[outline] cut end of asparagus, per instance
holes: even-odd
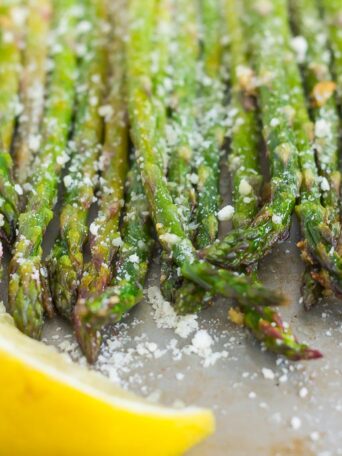
[[[12,261],[11,270],[13,271],[10,277],[9,290],[9,306],[16,324],[19,329],[27,335],[33,338],[37,339],[41,338],[44,321],[44,309],[42,303],[42,288],[40,278],[40,272],[39,267],[41,259],[26,260],[21,263],[16,263],[14,258]]]

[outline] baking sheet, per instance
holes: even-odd
[[[194,404],[209,407],[215,412],[217,427],[215,434],[190,452],[188,456],[219,456],[224,455],[247,456],[325,456],[342,455],[342,307],[340,302],[324,300],[308,313],[304,312],[299,302],[301,276],[303,268],[295,243],[299,237],[297,224],[293,223],[290,239],[278,246],[261,264],[260,269],[262,277],[267,285],[283,290],[290,297],[290,305],[282,313],[300,339],[321,350],[325,354],[322,360],[299,363],[289,363],[266,352],[262,352],[259,345],[247,331],[232,324],[227,318],[228,301],[220,300],[214,306],[202,312],[198,319],[200,329],[205,329],[214,340],[213,351],[220,354],[225,351],[227,356],[217,360],[213,366],[203,367],[204,359],[196,354],[183,354],[181,359],[176,360],[178,352],[170,348],[176,339],[180,351],[191,343],[192,334],[186,339],[177,336],[173,329],[159,329],[153,317],[154,312],[147,299],[135,308],[120,326],[109,328],[108,333],[112,342],[110,349],[106,346],[98,367],[103,372],[130,389],[152,400],[159,400],[164,404]],[[45,341],[71,353],[74,358],[85,362],[74,344],[71,328],[64,322],[57,319],[46,325],[44,336]],[[138,348],[153,343],[163,354],[159,357],[137,353]],[[146,288],[158,283],[158,265],[155,259]],[[49,229],[47,249],[56,235],[58,227],[57,218]],[[2,290],[5,299],[6,288],[3,283]]]
[[[129,388],[142,395],[160,399],[163,404],[172,404],[176,401],[207,406],[214,410],[217,421],[217,432],[205,442],[190,452],[188,456],[255,455],[279,456],[283,455],[306,456],[314,455],[325,456],[342,454],[342,391],[341,387],[342,345],[342,307],[338,302],[324,301],[307,314],[299,303],[302,266],[295,244],[298,234],[296,226],[293,227],[290,239],[274,249],[273,253],[261,264],[262,275],[268,285],[282,289],[291,299],[290,306],[282,311],[286,321],[290,322],[299,338],[322,351],[324,355],[323,360],[300,363],[287,363],[269,353],[261,352],[260,347],[246,331],[231,324],[227,319],[227,301],[221,301],[201,314],[199,325],[201,329],[206,329],[215,340],[214,350],[218,352],[227,351],[228,356],[217,361],[214,366],[202,367],[203,359],[195,355],[186,355],[176,362],[169,352],[157,359],[141,357],[136,368],[120,373],[120,378]],[[125,342],[119,350],[125,352],[145,338],[163,349],[174,338],[181,347],[189,344],[189,339],[178,338],[172,329],[157,329],[150,303],[146,299],[127,317],[123,330]],[[52,337],[58,334],[55,323],[47,327],[45,335],[51,343],[57,343]],[[155,265],[147,286],[155,285],[157,265]],[[113,340],[120,339],[120,331],[111,328]]]

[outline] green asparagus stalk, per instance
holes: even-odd
[[[71,0],[59,0],[55,3],[53,35],[53,40],[50,50],[53,66],[49,84],[49,89],[41,132],[42,140],[39,152],[36,156],[33,166],[31,189],[27,197],[27,203],[26,210],[19,216],[18,238],[14,248],[14,255],[10,264],[9,301],[9,307],[18,328],[27,334],[35,338],[39,338],[42,332],[44,308],[42,283],[45,279],[46,273],[41,264],[42,254],[42,239],[48,224],[53,216],[53,209],[57,196],[57,188],[63,165],[68,159],[65,151],[67,138],[70,129],[74,99],[76,70],[75,39],[75,33],[77,22],[77,15],[80,11],[77,1]]]
[[[0,9],[0,229],[3,236],[10,242],[13,238],[18,216],[18,191],[20,192],[20,187],[15,187],[12,177],[12,168],[13,164],[10,152],[16,116],[19,114],[20,106],[18,97],[20,66],[20,30],[23,26],[22,21],[22,1],[5,1],[1,2]]]
[[[303,232],[307,239],[299,244],[303,252],[303,259],[309,264],[304,275],[303,294],[304,306],[309,309],[317,299],[321,286],[318,282],[316,285],[313,277],[319,278],[321,274],[317,274],[317,261],[324,268],[330,257],[335,256],[337,262],[341,264],[334,250],[340,234],[339,211],[340,174],[338,170],[338,116],[335,102],[333,98],[334,84],[329,70],[330,56],[327,50],[327,40],[324,28],[319,16],[316,4],[310,0],[301,0],[291,4],[294,19],[297,30],[302,36],[299,40],[306,40],[307,45],[306,56],[302,56],[304,69],[305,81],[312,98],[312,107],[315,120],[315,146],[317,153],[317,160],[322,176],[321,184],[319,189],[314,153],[310,144],[312,137],[302,140],[303,149],[307,151],[305,155],[301,153],[301,166],[304,177],[301,198],[301,205],[297,207],[297,212],[302,219]],[[301,120],[297,122],[297,128],[301,130],[303,124],[309,125],[308,116],[304,113]],[[305,109],[305,103],[303,98],[297,105],[297,113]],[[321,191],[323,195],[324,210],[321,206],[320,196]],[[310,236],[315,230],[317,234],[313,240]],[[307,132],[312,135],[312,129],[306,128]],[[300,83],[295,81],[294,90]],[[315,219],[310,213],[316,213]],[[314,266],[311,275],[310,267]],[[323,248],[323,263],[321,252]],[[313,24],[315,29],[313,34]]]
[[[293,361],[318,359],[323,356],[320,351],[309,347],[306,344],[300,343],[292,333],[291,329],[283,323],[278,313],[270,307],[260,307],[255,309],[248,307],[243,315],[243,323],[253,334],[257,338],[258,338],[267,349],[275,353],[280,354]]]
[[[224,138],[223,120],[224,116],[223,100],[224,96],[224,87],[220,73],[221,67],[222,47],[220,30],[220,9],[217,0],[200,0],[201,10],[203,42],[203,67],[200,72],[198,107],[198,126],[202,139],[199,152],[196,158],[198,162],[197,170],[198,174],[198,180],[197,189],[198,193],[197,210],[197,220],[198,226],[195,244],[197,248],[203,248],[212,243],[217,238],[218,226],[217,213],[219,201],[219,173],[220,151]]]
[[[19,118],[18,129],[14,144],[15,164],[15,174],[16,180],[21,186],[25,183],[29,175],[30,170],[29,167],[34,153],[39,149],[40,139],[39,132],[44,106],[44,99],[47,71],[47,56],[52,4],[50,0],[33,0],[28,3],[26,34],[23,62],[23,68],[21,76],[20,89],[20,102],[22,106],[22,110]]]
[[[166,146],[166,128],[168,121],[168,115],[165,109],[165,104],[169,105],[171,79],[170,70],[170,48],[173,40],[172,33],[173,33],[171,20],[173,5],[173,0],[161,0],[156,2],[155,7],[158,20],[156,24],[156,33],[154,33],[152,38],[153,42],[153,46],[157,52],[151,52],[148,57],[148,63],[151,69],[153,76],[151,83],[151,89],[154,95],[153,97],[154,109],[156,113],[156,123],[157,127],[156,131],[158,135],[162,135],[165,139],[161,140],[158,149],[160,164],[166,174],[169,159]]]
[[[89,362],[93,363],[97,359],[101,343],[101,330],[106,324],[119,321],[123,315],[143,299],[143,287],[148,267],[148,261],[153,243],[149,232],[147,219],[149,214],[147,201],[142,187],[140,175],[137,165],[134,164],[128,176],[128,198],[122,233],[122,244],[116,266],[116,270],[110,287],[105,290],[102,294],[88,300],[79,301],[75,310],[75,323],[77,338]]]
[[[248,279],[250,283],[250,287],[245,287],[246,278],[242,274],[241,289],[236,289],[237,282],[239,276],[237,275],[233,286],[230,285],[231,275],[228,271],[224,270],[217,271],[214,266],[204,263],[198,263],[189,270],[185,266],[182,270],[185,277],[194,281],[203,288],[222,295],[229,298],[233,298],[237,300],[239,305],[239,320],[232,318],[235,323],[241,323],[247,327],[257,339],[261,341],[267,349],[275,353],[283,355],[293,361],[315,359],[322,357],[322,355],[318,350],[312,349],[305,344],[300,343],[292,333],[290,328],[282,322],[280,315],[267,304],[272,304],[272,299],[269,300],[268,289],[267,291],[252,278]],[[213,274],[213,282],[209,274]],[[252,307],[250,304],[251,301],[255,303]],[[216,279],[218,274],[220,280]],[[236,315],[236,310],[232,315]]]
[[[288,101],[288,89],[287,74],[282,60],[287,48],[284,41],[284,37],[279,30],[279,22],[283,23],[287,20],[285,4],[283,0],[276,0],[266,8],[262,3],[249,4],[255,18],[249,26],[249,31],[253,36],[252,41],[257,74],[259,81],[259,97],[265,140],[269,152],[271,165],[271,201],[263,207],[253,222],[249,227],[235,229],[222,240],[203,250],[200,254],[216,264],[236,268],[243,266],[250,266],[267,254],[275,243],[287,236],[291,220],[291,216],[299,190],[300,178],[298,163],[298,153],[292,131],[290,119],[293,110]],[[252,186],[247,182],[240,186],[240,193],[246,197],[251,193]]]
[[[230,133],[231,143],[229,159],[229,166],[232,177],[233,187],[232,197],[234,209],[233,222],[234,227],[246,226],[251,223],[257,211],[258,205],[258,194],[260,189],[261,177],[258,171],[258,149],[257,122],[253,98],[254,86],[254,78],[252,69],[248,67],[246,49],[243,33],[240,25],[241,5],[234,1],[223,2],[224,19],[222,20],[224,33],[228,31],[229,43],[229,68],[231,88],[231,96],[229,109],[230,113],[231,129]],[[213,296],[197,287],[193,282],[185,282],[177,292],[175,307],[178,313],[191,313],[199,310],[212,302]],[[251,193],[248,197],[241,195],[239,191],[240,186],[243,181],[249,182],[252,187]]]
[[[80,70],[80,83],[77,95],[77,110],[71,152],[71,160],[68,173],[64,178],[65,194],[60,216],[60,235],[55,244],[49,257],[48,265],[52,297],[55,305],[60,314],[69,319],[72,317],[72,310],[77,298],[77,292],[83,269],[83,246],[88,233],[87,220],[89,209],[93,201],[95,182],[97,175],[96,163],[101,149],[102,129],[103,123],[100,114],[100,107],[104,94],[105,80],[107,67],[106,56],[106,38],[104,30],[104,21],[106,17],[105,1],[90,0],[87,11],[86,20],[81,24],[85,29],[86,40]]]
[[[177,265],[181,268],[185,267],[188,275],[192,267],[196,268],[197,261],[194,249],[182,226],[180,218],[177,212],[177,208],[174,204],[157,157],[154,152],[158,146],[156,142],[156,119],[150,92],[145,88],[150,85],[151,76],[148,66],[147,57],[151,51],[151,36],[153,32],[153,25],[156,19],[154,13],[153,2],[147,7],[137,0],[129,0],[129,11],[132,24],[129,30],[129,36],[127,45],[128,77],[128,104],[133,140],[145,190],[148,200],[151,213],[159,240],[164,249],[169,252]],[[230,280],[229,285],[236,293],[240,293],[244,283],[244,288],[249,288],[249,281],[236,276],[232,272],[226,272]],[[275,304],[281,301],[277,293],[268,290],[269,302]],[[214,279],[210,272],[210,279],[212,284]],[[221,282],[219,274],[216,281]],[[251,306],[255,302],[250,302]]]
[[[315,122],[315,147],[321,179],[321,188],[324,205],[329,212],[334,237],[338,238],[340,234],[339,211],[339,200],[341,176],[339,171],[338,156],[338,143],[339,121],[334,95],[336,85],[333,80],[329,67],[331,63],[330,53],[328,51],[328,38],[315,1],[311,0],[292,0],[291,9],[296,31],[301,36],[294,38],[293,43],[298,46],[308,46],[304,56],[299,55],[304,71],[305,81],[311,100],[311,105]]]
[[[322,5],[325,20],[328,29],[329,39],[333,54],[333,70],[336,82],[337,82],[337,89],[338,103],[341,108],[342,104],[342,36],[341,32],[342,22],[342,6],[340,0],[320,0],[320,4]]]
[[[194,188],[191,180],[194,150],[194,132],[196,128],[196,72],[199,49],[199,42],[197,22],[197,10],[195,1],[176,0],[174,9],[175,23],[174,39],[170,57],[173,71],[173,89],[171,95],[171,102],[172,116],[167,126],[169,155],[168,182],[171,194],[176,204],[185,231],[190,234],[190,225],[194,203]],[[175,292],[179,285],[180,279],[172,261],[165,252],[162,256],[160,285],[164,298],[172,301]]]
[[[252,163],[257,168],[256,116],[254,112],[247,110],[251,103],[243,103],[253,89],[252,72],[246,65],[246,50],[242,44],[241,5],[235,0],[226,0],[223,5],[229,32],[230,54],[231,58],[230,63],[232,94],[231,106],[236,112],[236,119],[241,118],[245,121],[232,130],[231,149],[235,161],[239,161],[240,165],[248,170],[248,164]],[[260,295],[255,300],[263,305],[252,307],[244,302],[240,295],[233,295],[226,293],[227,297],[236,297],[239,307],[238,312],[231,308],[230,315],[238,315],[240,319],[232,318],[235,323],[244,324],[258,340],[262,342],[267,349],[275,353],[281,354],[292,360],[312,359],[321,357],[320,352],[311,349],[304,344],[299,343],[292,333],[289,327],[283,324],[280,315],[269,307],[264,307],[265,303]],[[248,176],[243,169],[236,175],[233,167],[233,201],[235,209],[235,224],[239,226],[247,226],[252,220],[257,210],[256,200],[257,192],[253,193],[254,199],[243,206],[239,192],[242,179],[248,179],[258,177],[252,173]],[[195,285],[190,284],[180,289],[177,302],[177,309],[182,312],[197,311],[201,310],[208,302],[213,302],[207,292],[204,296],[201,289],[189,289]],[[225,271],[221,271],[220,275],[222,279],[221,287],[227,287]],[[258,288],[257,282],[252,275],[249,282]],[[211,266],[205,265],[200,266],[205,269]],[[198,284],[206,286],[206,282]],[[197,277],[201,274],[197,270]],[[260,182],[260,177],[255,182]],[[192,290],[195,294],[189,294]]]
[[[249,225],[256,214],[258,207],[259,196],[262,178],[259,167],[258,158],[258,150],[259,140],[257,130],[258,126],[254,96],[255,92],[255,78],[253,70],[248,64],[247,51],[242,28],[240,24],[241,16],[241,3],[234,0],[224,2],[226,23],[228,31],[229,43],[231,98],[230,103],[230,116],[232,120],[231,133],[231,141],[229,159],[229,169],[232,177],[233,189],[232,193],[233,204],[235,211],[233,217],[233,226],[237,228]],[[246,181],[251,187],[250,193],[247,197],[240,193],[240,188]]]
[[[195,159],[198,174],[197,193],[196,221],[198,226],[195,238],[195,243],[198,248],[204,247],[216,239],[218,228],[217,212],[219,199],[219,171],[220,151],[223,141],[224,134],[223,125],[223,107],[224,91],[221,70],[222,47],[221,42],[220,11],[218,2],[210,0],[204,0],[199,2],[201,17],[203,48],[203,54],[200,63],[200,76],[197,86],[197,100],[196,104],[197,114],[197,129],[201,139]],[[200,302],[210,303],[213,298],[210,293],[197,289],[195,284],[187,281],[183,283],[179,291],[168,278],[167,282],[176,294],[176,308],[179,313],[186,313],[202,306]]]
[[[90,226],[90,259],[84,266],[78,293],[78,300],[82,301],[96,295],[100,294],[108,284],[111,278],[111,265],[114,257],[119,247],[120,236],[119,225],[124,195],[124,185],[127,173],[128,159],[128,134],[126,116],[125,98],[123,93],[124,85],[124,47],[122,39],[123,35],[120,26],[119,17],[121,13],[118,3],[115,8],[113,43],[111,47],[111,60],[110,64],[112,76],[110,83],[111,91],[106,105],[102,112],[105,116],[105,140],[100,162],[100,166],[102,173],[100,179],[100,197],[98,203],[99,211],[97,216]]]

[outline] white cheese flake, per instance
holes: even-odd
[[[296,416],[295,416],[291,418],[291,426],[294,430],[298,430],[301,426],[302,423],[300,418]]]
[[[303,36],[297,36],[291,39],[291,46],[294,51],[295,51],[297,60],[298,63],[302,63],[305,61],[306,55],[308,48],[308,44],[306,40]]]
[[[262,373],[265,379],[273,380],[275,377],[275,376],[274,372],[270,369],[266,368],[262,368]]]
[[[252,188],[251,186],[246,179],[242,179],[239,185],[239,191],[240,195],[246,196],[250,194],[252,190]]]
[[[21,186],[22,185],[16,184],[15,184],[14,188],[17,194],[19,195],[23,195],[23,190]]]
[[[226,206],[220,209],[218,213],[218,220],[221,221],[226,221],[231,220],[235,211],[234,207],[230,205],[226,205]]]

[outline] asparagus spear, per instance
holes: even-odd
[[[283,0],[277,0],[266,5],[259,2],[249,6],[255,17],[249,33],[253,33],[253,44],[257,73],[260,82],[259,95],[265,140],[269,151],[271,164],[271,202],[265,205],[249,227],[235,229],[222,240],[203,250],[201,256],[207,258],[215,264],[237,268],[251,265],[267,254],[275,243],[287,236],[291,220],[291,216],[299,190],[300,180],[298,164],[298,154],[289,119],[292,109],[288,102],[288,87],[287,76],[283,63],[283,55],[287,48],[284,42],[284,37],[279,30],[279,22],[283,23],[286,10]],[[246,181],[240,188],[240,193],[245,196],[249,195],[252,189],[250,183]]]
[[[42,239],[47,226],[53,215],[53,209],[57,196],[57,188],[62,167],[67,159],[65,151],[66,143],[71,124],[72,110],[74,100],[76,69],[75,40],[75,30],[77,23],[77,15],[81,9],[75,7],[79,4],[74,0],[59,0],[55,2],[53,40],[51,48],[53,67],[50,79],[48,97],[46,104],[41,132],[42,142],[34,163],[31,190],[28,195],[26,210],[19,217],[19,231],[17,241],[14,248],[14,255],[10,263],[9,302],[9,308],[19,329],[31,336],[36,338],[40,337],[43,324],[43,295],[42,282],[47,272],[41,267],[42,249]]]
[[[334,59],[333,60],[333,69],[337,84],[338,105],[342,106],[342,36],[341,32],[342,22],[342,6],[340,0],[319,0],[323,8],[324,17],[327,25],[330,43],[332,50]]]
[[[152,36],[154,50],[148,55],[148,60],[153,76],[151,83],[151,89],[154,95],[153,97],[154,109],[156,113],[156,134],[163,137],[159,142],[158,153],[161,166],[166,174],[169,159],[166,146],[166,128],[168,121],[168,114],[165,110],[165,104],[169,104],[169,100],[171,87],[170,62],[170,49],[173,41],[172,32],[172,25],[170,19],[172,14],[173,4],[173,0],[161,0],[156,2],[155,7],[158,20],[156,24],[156,31]]]
[[[220,149],[223,143],[224,135],[223,124],[224,111],[223,107],[224,89],[220,73],[222,49],[220,31],[220,9],[218,3],[214,0],[201,0],[200,4],[201,8],[203,43],[203,67],[200,72],[198,107],[199,114],[198,118],[199,128],[203,139],[200,146],[200,150],[197,158],[198,162],[198,181],[197,188],[198,192],[197,215],[198,230],[195,243],[198,248],[203,248],[214,241],[217,237],[218,227],[217,213],[219,198],[219,171]]]
[[[177,0],[175,4],[174,13],[176,23],[174,32],[175,37],[171,51],[171,59],[173,75],[173,89],[171,95],[171,102],[172,116],[167,125],[169,153],[168,182],[171,194],[177,206],[178,212],[185,230],[190,235],[189,225],[191,221],[192,211],[194,204],[194,190],[191,178],[194,150],[194,132],[196,128],[196,72],[199,49],[196,1],[189,1]],[[172,301],[175,291],[179,287],[180,278],[172,261],[164,251],[162,256],[160,286],[164,297]]]
[[[128,175],[128,188],[127,207],[122,231],[123,235],[123,243],[121,247],[115,274],[110,287],[105,290],[102,294],[88,300],[80,300],[75,309],[75,323],[77,338],[89,362],[95,362],[97,358],[101,344],[101,330],[107,323],[119,321],[125,313],[141,301],[143,297],[143,287],[148,267],[148,260],[151,252],[152,240],[148,227],[147,219],[149,214],[147,201],[143,191],[138,165],[134,164]]]
[[[86,299],[79,299],[75,308],[74,318],[77,337],[82,348],[89,362],[94,362],[98,355],[101,344],[101,328],[106,324],[112,321],[117,321],[132,307],[142,299],[142,289],[147,271],[148,258],[152,244],[146,222],[148,211],[147,201],[144,195],[139,170],[135,162],[128,176],[128,198],[123,230],[123,243],[121,247],[115,273],[110,287],[101,293]],[[156,132],[163,136],[166,123],[166,115],[164,107],[167,102],[167,90],[165,86],[165,78],[167,77],[168,49],[170,6],[169,0],[164,0],[154,5],[156,14],[160,21],[153,36],[154,45],[161,51],[153,54],[153,60],[147,62],[154,75],[151,86],[153,94],[154,107],[156,114]],[[159,147],[155,157],[161,169],[165,170],[166,160],[166,154],[164,148]]]
[[[249,163],[257,164],[256,118],[254,111],[247,111],[249,104],[244,103],[244,99],[250,95],[252,74],[246,65],[245,57],[247,52],[242,44],[241,9],[237,1],[228,0],[223,3],[224,15],[228,24],[231,61],[230,69],[231,73],[232,93],[231,105],[236,112],[236,119],[242,118],[245,122],[238,123],[237,128],[232,128],[232,151],[235,161],[239,160],[246,168]],[[258,340],[262,342],[266,348],[275,353],[282,354],[288,358],[294,360],[319,358],[321,355],[317,350],[313,350],[304,344],[299,343],[288,327],[283,324],[280,315],[269,307],[258,306],[252,307],[244,302],[244,299],[237,295],[226,294],[227,297],[236,297],[239,305],[238,311],[231,309],[229,313],[235,323],[244,324]],[[256,197],[243,206],[238,189],[242,180],[253,176],[246,175],[244,169],[236,175],[233,174],[233,202],[236,209],[235,216],[235,224],[246,226],[251,222],[257,210]],[[193,290],[194,294],[190,295],[191,281],[188,286],[184,286],[180,290],[177,302],[177,309],[182,312],[197,311],[201,310],[207,302],[211,301],[207,293],[204,297],[201,289]],[[222,279],[220,286],[227,287],[225,271],[221,271],[220,275]],[[268,302],[262,301],[262,296],[257,296],[256,301],[264,305]],[[251,276],[250,283],[257,287],[258,283]],[[207,286],[207,277],[203,284],[198,283],[203,286]],[[204,268],[211,267],[200,265]],[[196,277],[200,275],[199,270]]]
[[[295,23],[296,32],[300,35],[293,40],[294,45],[300,46],[304,45],[308,47],[304,56],[298,55],[304,69],[305,82],[311,99],[311,106],[315,122],[315,147],[320,173],[322,177],[321,184],[324,205],[329,212],[334,237],[338,238],[340,233],[339,214],[339,198],[341,177],[338,167],[338,142],[339,120],[335,101],[333,96],[336,85],[333,80],[329,67],[331,63],[330,53],[328,51],[328,38],[315,1],[309,0],[291,1],[292,17]]]
[[[196,267],[197,262],[194,249],[182,226],[180,218],[164,178],[163,171],[154,152],[158,146],[156,139],[156,120],[150,93],[146,88],[150,86],[151,76],[148,65],[147,57],[151,51],[151,36],[153,32],[153,25],[156,19],[152,2],[147,7],[137,0],[129,0],[129,11],[132,24],[129,30],[129,35],[127,47],[128,75],[128,105],[132,130],[132,135],[141,174],[151,213],[159,240],[164,249],[170,253],[176,264],[180,267],[186,267],[187,275],[192,267]],[[226,272],[230,280],[230,287],[237,293],[241,293],[241,281],[246,289],[250,286],[247,279],[237,278],[234,273]],[[281,302],[280,296],[276,292],[268,291],[269,301],[273,303]],[[210,272],[210,279],[212,284],[214,279]],[[222,281],[217,273],[217,281]]]
[[[310,0],[301,0],[291,4],[294,19],[297,30],[303,36],[296,41],[305,39],[308,47],[303,61],[305,80],[308,89],[311,95],[314,118],[316,122],[315,134],[315,145],[319,167],[322,175],[321,186],[325,211],[321,208],[320,199],[320,194],[314,156],[310,145],[311,137],[303,141],[303,148],[311,152],[311,157],[301,154],[301,166],[305,176],[310,172],[310,178],[304,180],[301,202],[310,207],[304,212],[300,205],[296,212],[301,216],[307,214],[308,223],[312,222],[310,212],[321,214],[317,221],[319,231],[322,237],[327,239],[326,254],[330,256],[340,235],[339,208],[340,174],[338,170],[338,116],[335,102],[333,98],[334,86],[329,69],[330,55],[327,51],[327,38],[317,10],[316,4]],[[308,266],[304,275],[303,294],[305,308],[309,308],[317,298],[320,288],[320,284],[315,285]],[[312,265],[313,261],[312,254],[319,259],[320,254],[315,254],[315,245],[310,245],[309,240],[299,243],[303,250],[303,259]],[[307,230],[305,220],[303,220],[304,234],[313,231],[313,227]],[[306,119],[302,117],[301,123],[310,124],[306,114]],[[304,99],[298,101],[305,111]],[[312,181],[315,182],[314,194],[312,194]],[[318,235],[314,241],[321,245]],[[312,207],[314,197],[317,208]],[[312,274],[317,277],[316,266]],[[299,82],[295,82],[294,88],[299,87]],[[297,127],[301,128],[300,122],[297,122]]]
[[[23,62],[23,68],[21,76],[20,89],[20,100],[22,108],[18,124],[18,132],[14,143],[15,163],[15,173],[16,181],[21,185],[25,183],[29,174],[29,165],[31,161],[33,153],[38,150],[40,141],[39,131],[44,105],[44,97],[47,72],[47,59],[48,41],[52,8],[51,0],[33,0],[28,3],[26,34]]]
[[[106,17],[105,2],[91,0],[87,12],[85,20],[81,24],[85,31],[85,48],[80,69],[80,83],[77,95],[77,111],[72,142],[71,161],[68,174],[64,178],[65,194],[60,216],[60,235],[55,244],[50,255],[48,265],[50,280],[50,287],[54,303],[60,314],[67,318],[71,318],[73,306],[77,298],[77,290],[83,267],[83,247],[87,234],[87,217],[89,209],[93,201],[95,182],[97,175],[96,163],[101,148],[100,144],[102,133],[102,119],[99,112],[104,93],[105,78],[107,69],[104,24]]]
[[[253,97],[253,72],[247,64],[246,48],[240,24],[241,5],[234,1],[226,1],[222,5],[224,13],[223,26],[224,33],[228,29],[229,45],[229,68],[231,88],[231,96],[229,109],[231,145],[229,159],[229,166],[232,177],[233,187],[232,197],[235,210],[233,218],[234,227],[245,226],[250,224],[257,211],[258,203],[258,195],[261,179],[258,169],[258,153],[257,122]],[[182,314],[197,311],[212,302],[213,296],[197,287],[193,282],[185,282],[177,292],[175,307],[177,311]],[[241,195],[239,191],[241,182],[248,180],[252,186],[252,192],[248,197]]]
[[[124,184],[127,172],[128,150],[127,124],[126,120],[125,101],[123,92],[124,74],[124,59],[123,32],[120,27],[119,16],[121,12],[118,4],[115,5],[114,34],[110,58],[111,58],[110,67],[112,78],[110,82],[111,89],[107,104],[102,110],[105,115],[105,140],[100,162],[102,173],[100,180],[100,187],[101,195],[98,202],[99,211],[97,216],[90,226],[90,260],[85,264],[78,295],[78,300],[82,301],[101,293],[110,281],[111,275],[111,264],[119,246],[120,237],[119,224],[124,194]]]
[[[233,226],[237,228],[249,225],[256,214],[258,207],[258,201],[262,177],[260,173],[258,159],[258,148],[259,140],[257,132],[258,128],[254,95],[255,95],[255,77],[252,69],[248,64],[246,47],[242,28],[240,24],[241,18],[241,3],[235,1],[224,1],[225,15],[229,40],[230,73],[231,95],[229,115],[232,121],[231,132],[231,141],[229,159],[229,169],[232,176],[233,189],[232,194],[233,204],[235,211],[233,217]],[[240,188],[246,181],[251,185],[251,193],[246,197],[239,192]]]
[[[20,187],[15,187],[12,178],[12,160],[10,151],[16,115],[19,113],[20,107],[18,96],[20,65],[20,36],[19,29],[23,26],[22,22],[23,12],[21,1],[7,1],[1,2],[0,8],[0,227],[2,235],[10,241],[13,239],[18,215],[18,194],[16,188],[20,191]]]

